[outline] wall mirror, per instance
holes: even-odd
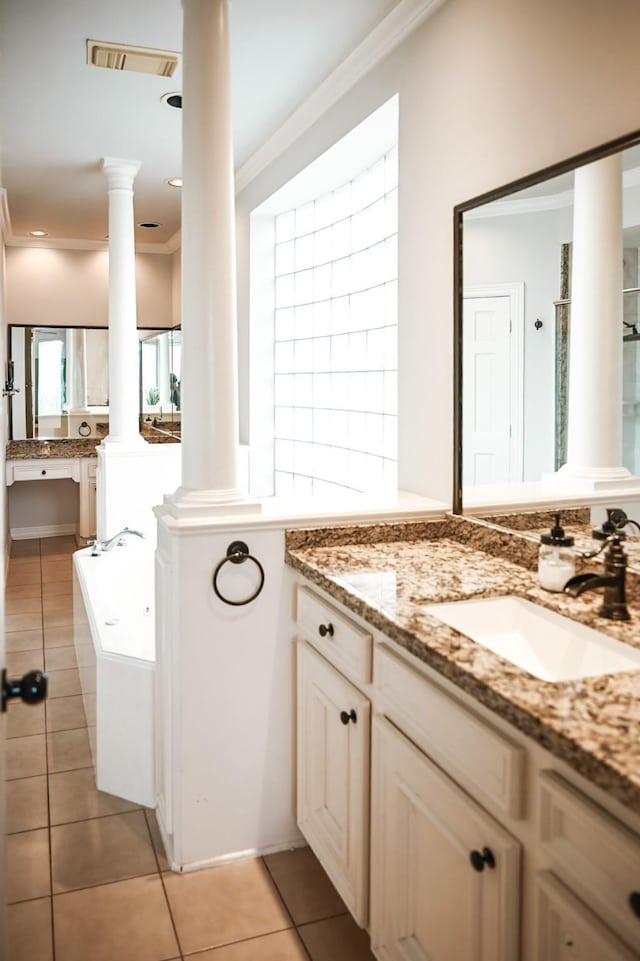
[[[567,439],[568,353],[571,335],[571,264],[573,221],[573,185],[575,168],[621,151],[623,176],[623,316],[619,321],[623,368],[623,466],[640,475],[640,130],[626,136],[457,206],[454,212],[455,272],[454,343],[454,512],[461,513],[465,506],[477,513],[478,504],[531,503],[531,488],[539,484],[543,474],[555,471],[565,463]]]
[[[10,407],[10,439],[102,438],[108,433],[109,400],[108,395],[108,330],[104,328],[53,327],[44,325],[22,327],[13,325],[8,328],[8,355],[13,365],[14,385],[19,391],[12,396]],[[140,329],[140,409],[143,425],[154,430],[169,426],[173,432],[180,419],[181,335],[179,330]]]

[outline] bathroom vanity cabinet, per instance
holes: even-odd
[[[70,479],[79,485],[77,530],[80,537],[84,539],[95,537],[96,529],[96,477],[97,457],[52,457],[10,459],[10,455],[6,461],[6,483],[9,487],[18,482],[31,481],[41,482],[64,479]]]
[[[380,961],[566,961],[640,961],[640,816],[611,797],[349,610],[298,576],[297,599],[298,653],[298,819],[300,828],[359,924],[369,929],[373,952]]]

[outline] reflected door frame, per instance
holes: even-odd
[[[524,377],[524,282],[464,286],[463,293],[463,318],[464,316],[464,302],[471,299],[508,298],[510,323],[509,338],[509,421],[510,425],[509,448],[509,476],[505,483],[521,482],[523,478],[523,463]],[[463,335],[463,369],[466,365],[466,351],[472,339]],[[464,471],[464,423],[463,421],[462,464]]]

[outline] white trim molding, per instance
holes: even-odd
[[[305,132],[350,89],[439,8],[447,0],[401,0],[394,8],[291,115],[285,122],[236,172],[235,183],[236,194],[240,192],[287,148]]]
[[[76,238],[35,238],[9,235],[5,240],[5,245],[13,247],[84,250],[103,251],[108,251],[108,241],[82,239]],[[166,243],[136,243],[135,248],[136,253],[146,253],[167,255],[174,252],[178,245],[171,246],[177,234]]]
[[[70,524],[65,524],[49,525],[34,527],[10,528],[10,534],[11,540],[33,539],[38,538],[44,538],[65,535],[75,535],[77,531],[77,526],[74,522]]]

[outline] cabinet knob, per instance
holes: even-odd
[[[41,475],[46,475],[46,469],[42,469],[41,471]]]
[[[344,711],[344,710],[340,712],[340,719],[343,724],[346,725],[351,721],[356,724],[357,718],[356,712],[353,708],[350,712]]]
[[[327,625],[319,624],[318,631],[321,637],[324,637],[328,635],[333,638],[334,632],[334,628],[332,624],[328,623]]]
[[[640,891],[632,891],[629,896],[629,902],[631,909],[635,916],[640,918]]]
[[[493,853],[488,847],[484,847],[482,851],[472,850],[469,855],[472,866],[476,871],[481,872],[484,870],[485,865],[492,870],[495,866],[495,859]]]

